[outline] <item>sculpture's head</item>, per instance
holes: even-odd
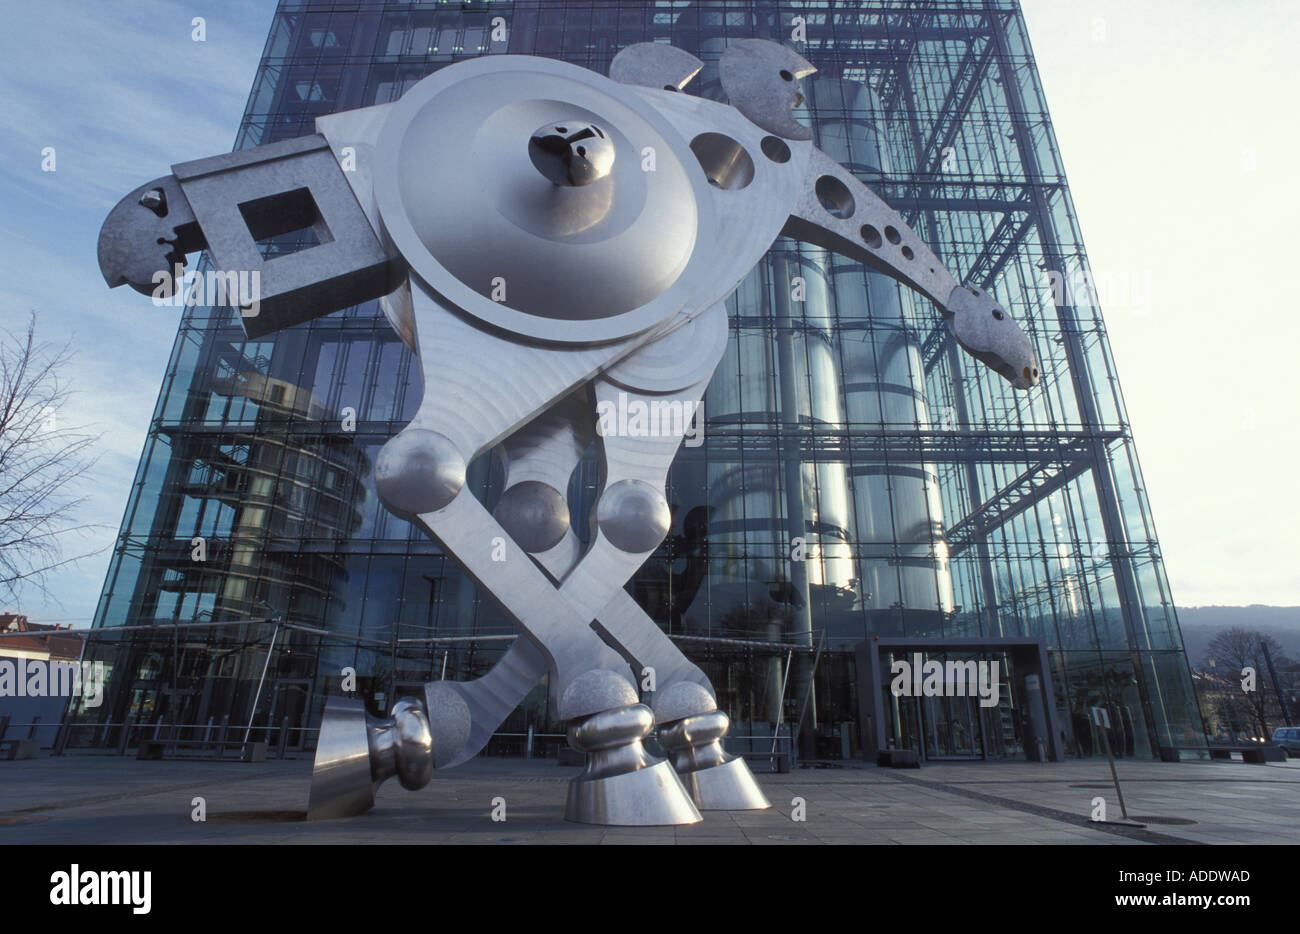
[[[791,140],[812,140],[812,130],[795,119],[792,110],[804,102],[800,79],[816,72],[816,68],[796,52],[775,42],[758,39],[745,39],[730,43],[724,52],[719,64],[720,81],[730,103],[750,120],[767,131]]]
[[[104,222],[98,240],[98,259],[101,273],[110,287],[126,284],[141,294],[171,297],[177,287],[175,271],[186,264],[185,254],[204,247],[204,240],[191,209],[174,176],[166,176],[140,186],[118,202]]]
[[[1025,390],[1036,384],[1040,377],[1038,364],[1028,337],[1005,310],[984,290],[967,286],[958,286],[952,292],[944,310],[955,338],[963,349],[1008,380],[1016,389]]]

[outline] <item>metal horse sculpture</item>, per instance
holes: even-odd
[[[623,589],[671,527],[664,483],[682,436],[596,436],[595,412],[602,403],[697,401],[725,350],[728,324],[723,302],[781,234],[818,245],[891,276],[935,302],[962,348],[1022,390],[1039,379],[1030,341],[990,295],[959,282],[896,212],[811,142],[812,133],[791,114],[812,65],[786,47],[759,39],[730,44],[718,65],[728,104],[679,93],[703,65],[687,52],[657,44],[634,45],[617,54],[608,79],[572,64],[526,56],[492,55],[448,66],[417,83],[397,102],[321,117],[316,134],[183,164],[126,196],[109,214],[98,241],[101,269],[110,287],[125,283],[146,294],[174,289],[173,265],[204,247],[219,270],[260,273],[260,303],[241,317],[255,337],[374,298],[423,366],[424,399],[412,422],[384,446],[375,465],[375,488],[388,509],[423,526],[513,618],[521,636],[487,675],[471,682],[430,681],[421,700],[400,699],[387,719],[371,718],[357,699],[333,697],[326,704],[310,794],[309,817],[351,816],[372,807],[377,785],[395,773],[409,790],[475,755],[535,684],[549,674],[550,703],[588,764],[569,786],[567,818],[605,824],[675,824],[699,822],[701,810],[769,807],[746,764],[721,748],[729,725],[709,681]],[[572,531],[565,492],[574,467],[592,443],[600,450],[603,480],[586,546]],[[467,464],[494,447],[505,466],[505,492],[490,513],[465,484]],[[311,226],[320,245],[264,260],[255,240]],[[641,743],[654,729],[671,760],[652,757]],[[643,699],[637,685],[649,668],[656,688]]]

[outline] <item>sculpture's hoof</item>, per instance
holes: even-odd
[[[700,811],[729,810],[760,810],[772,807],[744,759],[732,757],[722,763],[711,767],[677,773],[683,785]]]
[[[427,783],[432,776],[434,765],[432,733],[424,707],[415,698],[403,698],[395,704],[391,718],[370,718],[360,700],[332,697],[326,703],[314,764],[307,819],[316,820],[352,816],[363,813],[373,806],[375,793],[382,782],[396,774],[404,788],[415,790]]]
[[[669,761],[649,756],[641,741],[653,729],[654,719],[651,709],[639,703],[595,713],[575,721],[568,729],[569,742],[577,749],[588,754],[585,772],[570,782],[565,819],[577,822],[610,825],[673,825],[698,823],[701,817]]]
[[[683,682],[668,688],[656,704],[658,714],[669,719],[660,726],[658,739],[668,753],[683,784],[700,810],[754,810],[770,808],[770,803],[763,794],[746,762],[726,753],[720,742],[729,730],[729,717],[717,708],[712,696],[701,686]],[[692,709],[700,712],[685,713]]]

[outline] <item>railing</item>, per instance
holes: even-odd
[[[0,741],[12,729],[28,728],[27,738],[34,738],[39,727],[59,727],[51,755],[64,755],[75,731],[98,733],[101,737],[95,748],[112,750],[117,755],[125,755],[145,742],[167,742],[169,751],[179,744],[196,751],[199,758],[221,759],[227,749],[245,750],[248,742],[260,735],[269,756],[279,759],[292,759],[314,754],[320,727],[291,726],[287,717],[277,726],[255,727],[249,740],[240,737],[245,725],[210,720],[206,723],[170,723],[160,718],[151,722],[141,720],[111,721],[89,724],[42,724],[39,717],[29,723],[13,723],[7,715],[0,718]],[[752,748],[728,751],[746,758],[770,759],[775,764],[783,758],[792,763],[794,741],[792,735],[770,734],[729,735],[723,743],[728,746],[745,742]],[[531,728],[525,732],[504,731],[493,733],[484,751],[489,754],[494,744],[522,742],[524,758],[534,759],[537,743],[566,745],[566,733],[536,731]],[[116,742],[110,747],[107,741],[112,730],[119,730]],[[771,744],[770,751],[758,746]],[[297,734],[297,742],[290,741]]]

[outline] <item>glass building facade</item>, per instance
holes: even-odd
[[[616,51],[634,42],[665,41],[699,55],[706,68],[686,91],[721,98],[716,62],[729,41],[756,36],[788,42],[819,69],[803,82],[816,143],[895,206],[962,281],[986,288],[1030,333],[1044,379],[1024,394],[959,350],[932,304],[889,279],[817,248],[781,239],[730,299],[731,341],[704,399],[704,444],[682,449],[668,478],[674,528],[628,587],[640,604],[711,677],[737,738],[793,736],[803,759],[850,759],[864,750],[859,650],[876,638],[909,639],[954,658],[953,640],[1042,640],[1061,747],[1070,757],[1101,754],[1090,707],[1107,707],[1117,753],[1153,757],[1161,747],[1203,748],[1204,733],[1100,308],[1079,288],[1089,268],[1022,16],[1015,0],[819,2],[421,2],[281,0],[236,141],[240,149],[314,132],[316,116],[391,101],[440,66],[480,55],[515,53],[560,58],[605,74]],[[249,724],[282,750],[311,749],[325,698],[349,667],[375,714],[428,679],[481,677],[514,635],[510,620],[421,532],[382,509],[370,475],[377,449],[413,416],[422,391],[419,369],[374,302],[250,341],[230,308],[192,307],[184,313],[103,592],[89,651],[110,664],[110,701],[69,732],[72,746],[127,746],[160,720],[196,734],[219,723]],[[1001,661],[1006,690],[992,710],[951,698],[885,698],[888,744],[919,749],[926,758],[1035,758],[1012,654],[982,647],[966,655]],[[525,733],[557,734],[539,687],[505,725],[490,750],[517,751]],[[574,516],[586,515],[600,479],[593,458],[577,470],[569,493]],[[482,457],[471,478],[490,507],[499,493],[499,468]]]

